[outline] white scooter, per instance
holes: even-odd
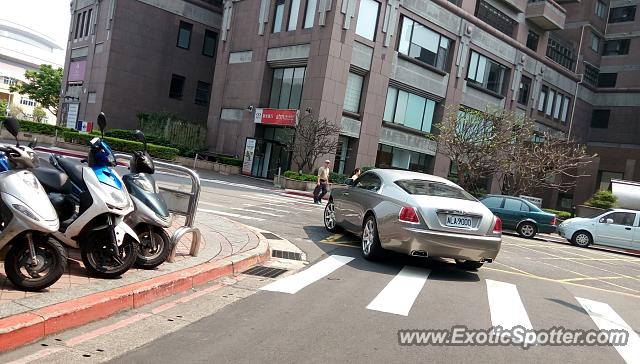
[[[123,221],[125,216],[134,210],[133,203],[120,177],[112,167],[116,167],[116,161],[108,145],[100,137],[90,140],[90,148],[86,166],[72,159],[59,156],[51,156],[50,161],[54,168],[39,167],[32,170],[49,195],[50,199],[62,222],[60,231],[53,236],[65,244],[74,248],[80,248],[83,262],[87,270],[95,276],[106,278],[113,278],[122,275],[135,263],[139,247],[139,240],[136,233]],[[98,117],[98,124],[102,133],[106,125],[106,117],[101,113]]]
[[[59,225],[58,217],[43,188],[32,173],[26,170],[13,170],[16,164],[31,169],[37,161],[36,153],[30,154],[17,144],[16,146],[4,145],[0,146],[0,250],[7,247],[4,265],[6,275],[13,285],[25,291],[38,291],[53,285],[67,269],[67,251],[59,242],[52,239],[50,234],[57,232]],[[17,139],[19,124],[15,118],[9,118],[3,123],[7,130]]]

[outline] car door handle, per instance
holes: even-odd
[[[625,227],[625,230],[631,230],[631,227]]]

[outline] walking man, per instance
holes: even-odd
[[[317,185],[313,192],[314,198],[314,204],[320,204],[323,197],[327,191],[328,180],[330,171],[329,167],[330,165],[330,160],[325,160],[324,166],[319,167],[318,172]]]

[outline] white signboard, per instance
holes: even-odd
[[[636,182],[620,180],[611,180],[612,193],[618,198],[617,205],[621,208],[640,210],[640,183]]]
[[[247,138],[246,141],[244,155],[243,157],[242,174],[250,175],[251,173],[254,157],[255,152],[256,140],[252,138]]]
[[[75,129],[76,127],[77,118],[79,109],[79,105],[78,103],[74,103],[72,104],[68,104],[67,118],[66,123],[66,127],[68,128]]]
[[[542,202],[544,201],[540,198],[529,196],[521,195],[518,197],[528,201],[540,208],[542,207]]]

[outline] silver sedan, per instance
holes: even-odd
[[[396,170],[374,169],[363,174],[352,184],[333,188],[324,212],[324,223],[327,230],[335,233],[341,228],[362,236],[362,254],[367,259],[378,259],[386,249],[414,256],[452,258],[460,266],[467,269],[476,269],[495,259],[501,246],[502,226],[500,219],[481,203],[457,185],[443,178],[420,173]]]

